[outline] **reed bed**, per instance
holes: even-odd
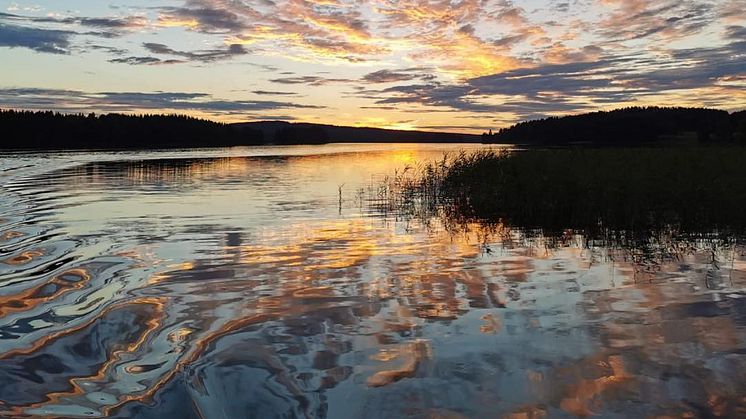
[[[746,146],[702,146],[674,148],[578,148],[508,151],[497,149],[447,155],[438,161],[407,167],[379,180],[359,194],[371,213],[399,219],[416,219],[425,224],[435,221],[451,230],[466,229],[475,224],[499,234],[509,231],[516,232],[525,239],[541,238],[543,245],[558,246],[569,236],[580,235],[585,246],[621,249],[639,259],[670,257],[711,247],[714,251],[741,247],[746,237]]]

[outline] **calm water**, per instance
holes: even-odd
[[[590,246],[570,233],[559,247],[509,231],[487,235],[476,225],[466,232],[446,233],[435,220],[428,226],[371,211],[361,190],[397,169],[472,145],[327,145],[181,152],[103,153],[5,155],[0,163],[0,416],[273,418],[277,417],[382,418],[407,417],[568,417],[598,414],[605,417],[704,416],[746,416],[746,257],[737,249],[693,242],[686,250],[660,257]]]

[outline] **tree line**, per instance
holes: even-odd
[[[263,140],[262,132],[246,127],[241,127],[180,115],[165,115],[81,114],[65,114],[49,111],[30,111],[0,110],[0,130],[3,134],[0,140],[0,149],[124,149],[141,148],[145,149],[166,148],[219,147],[261,144]]]
[[[721,110],[698,108],[670,107],[629,107],[611,111],[602,111],[562,117],[552,117],[519,123],[509,128],[503,128],[494,133],[483,134],[483,141],[490,143],[541,145],[593,144],[598,145],[632,145],[694,141],[702,143],[746,142],[746,111],[730,113]]]
[[[479,142],[479,135],[474,135],[434,132],[390,130],[384,129],[351,127],[304,123],[291,123],[279,121],[266,121],[226,124],[180,115],[163,115],[85,114],[65,114],[49,111],[0,110],[0,130],[3,134],[0,140],[0,150],[22,149],[41,150],[64,149],[136,149],[214,147],[272,144],[280,145],[299,144],[319,144],[338,142]]]
[[[265,141],[274,144],[320,144],[332,142],[367,143],[446,143],[477,142],[481,141],[479,135],[439,132],[408,130],[400,130],[366,127],[337,126],[333,125],[309,123],[293,123],[282,121],[256,121],[236,124],[256,129],[263,130]]]

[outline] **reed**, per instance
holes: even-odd
[[[442,160],[408,168],[378,183],[378,195],[372,200],[378,212],[406,217],[441,217],[451,226],[474,222],[504,225],[549,237],[560,237],[569,230],[580,232],[590,240],[633,241],[659,234],[708,238],[743,238],[746,228],[746,146],[700,146],[670,148],[628,148],[620,149],[576,148],[518,151],[486,150],[445,156]]]

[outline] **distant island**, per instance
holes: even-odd
[[[700,108],[666,107],[631,107],[610,111],[601,111],[569,116],[548,118],[523,122],[496,132],[483,134],[483,142],[540,146],[592,145],[609,146],[621,146],[655,144],[668,144],[746,142],[746,111],[730,113],[722,110]]]
[[[432,143],[481,142],[481,137],[477,135],[419,131],[413,131],[350,127],[303,123],[292,123],[277,121],[267,121],[227,124],[185,116],[173,115],[75,114],[65,114],[49,111],[30,111],[0,110],[0,130],[3,134],[0,140],[0,150],[40,150],[200,148],[261,145],[318,144],[338,142]]]

